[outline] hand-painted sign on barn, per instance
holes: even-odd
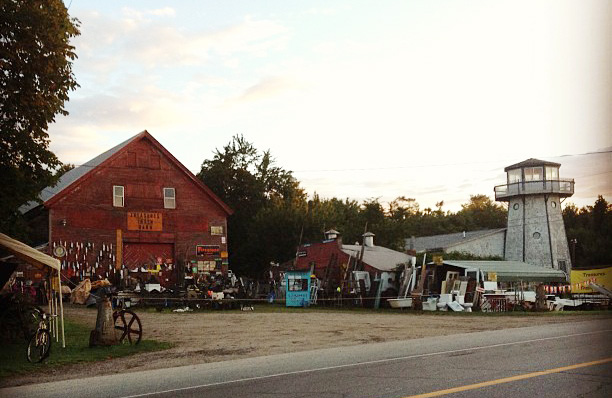
[[[162,213],[142,212],[128,212],[127,219],[127,226],[128,230],[147,231],[162,231]]]

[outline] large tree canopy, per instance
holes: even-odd
[[[231,142],[221,150],[216,150],[212,159],[203,163],[198,177],[236,212],[228,220],[228,240],[231,266],[236,271],[253,275],[261,271],[261,266],[295,248],[294,237],[300,230],[280,231],[292,218],[287,214],[280,218],[281,225],[271,223],[285,210],[295,214],[295,210],[305,199],[305,194],[291,173],[275,165],[270,151],[260,152],[241,136],[234,136]],[[290,242],[286,244],[288,235]]]
[[[400,197],[390,203],[388,209],[375,198],[369,199],[360,204],[354,200],[322,199],[316,194],[309,201],[292,173],[276,166],[269,151],[261,152],[241,136],[236,136],[221,150],[215,151],[212,159],[204,162],[198,176],[206,184],[236,212],[228,219],[230,265],[234,271],[255,276],[266,270],[270,263],[287,261],[294,257],[296,246],[300,243],[318,242],[324,238],[324,231],[333,228],[339,230],[347,243],[360,242],[366,224],[368,230],[376,234],[376,244],[403,251],[405,239],[413,235],[419,236],[505,226],[506,211],[485,195],[472,196],[469,203],[462,205],[462,210],[457,213],[442,212],[443,200],[436,204],[437,210],[426,209],[422,211],[414,198]]]
[[[398,250],[405,250],[405,240],[413,236],[423,236],[506,227],[507,209],[484,194],[471,195],[468,202],[463,204],[458,212],[443,211],[444,201],[436,202],[436,209],[422,209],[414,198],[400,196],[385,206],[375,197],[359,203],[355,200],[323,199],[316,194],[309,200],[291,173],[275,165],[269,152],[260,152],[241,136],[236,136],[221,150],[217,150],[212,159],[204,162],[199,177],[236,212],[228,220],[230,264],[233,270],[242,274],[259,275],[269,267],[270,262],[283,262],[295,258],[297,244],[320,242],[324,237],[324,232],[332,228],[338,230],[346,243],[361,242],[365,226],[376,235],[375,244]],[[612,207],[601,196],[594,205],[579,209],[571,205],[565,207],[564,216],[569,239],[577,239],[576,265],[610,264]],[[462,254],[463,259],[473,258]]]
[[[66,7],[61,0],[0,0],[0,187],[0,231],[15,233],[15,222],[19,217],[17,210],[20,205],[36,198],[41,189],[55,182],[54,173],[62,164],[49,149],[48,125],[54,121],[57,114],[66,115],[64,107],[69,92],[77,87],[72,70],[72,61],[77,57],[69,40],[79,34],[78,21],[69,17]]]

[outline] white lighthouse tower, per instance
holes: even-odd
[[[508,217],[505,244],[505,259],[525,262],[534,265],[562,270],[569,275],[571,268],[571,262],[560,203],[565,198],[573,195],[574,189],[574,179],[559,179],[559,170],[560,164],[532,158],[505,168],[507,175],[507,184],[495,187],[495,200],[508,202]]]

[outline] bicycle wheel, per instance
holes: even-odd
[[[30,340],[27,350],[27,357],[28,361],[32,363],[36,363],[40,362],[49,356],[51,341],[50,335],[48,330],[38,330],[34,336]]]

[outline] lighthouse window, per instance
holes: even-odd
[[[538,181],[543,180],[543,168],[541,167],[528,167],[524,169],[525,175],[525,181]]]
[[[508,181],[508,185],[509,184],[517,182],[520,182],[522,178],[522,174],[521,169],[515,169],[513,170],[509,170],[507,174]]]
[[[516,210],[520,209],[519,208],[519,204],[517,203],[516,203],[513,205],[513,209]]]
[[[541,235],[539,232],[534,232],[533,234],[533,238],[536,239],[540,239]]]
[[[551,204],[552,207],[555,208],[556,208],[557,205],[555,201],[552,201]]]
[[[557,167],[553,167],[547,166],[546,169],[546,179],[549,180],[558,180],[559,178],[559,171]]]

